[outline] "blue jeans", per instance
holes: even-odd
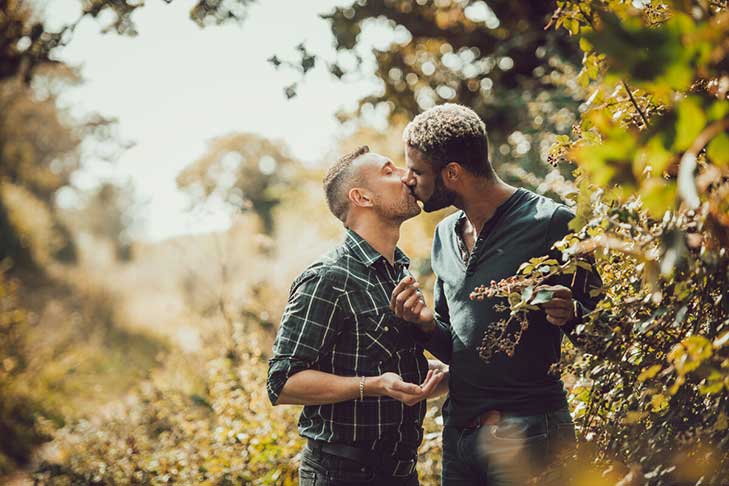
[[[419,481],[415,471],[404,477],[385,473],[377,468],[348,459],[324,453],[313,451],[307,447],[302,451],[299,473],[299,486],[362,486],[374,484],[378,486],[419,486]]]
[[[451,426],[444,427],[443,436],[442,486],[474,486],[478,485],[501,486],[524,485],[532,478],[539,477],[537,484],[544,485],[550,484],[561,485],[567,484],[562,466],[567,455],[575,446],[575,431],[568,407],[555,411],[531,416],[503,414],[499,425],[485,425],[474,428],[458,428]]]

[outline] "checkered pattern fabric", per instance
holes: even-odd
[[[358,235],[350,229],[343,244],[308,268],[294,281],[275,342],[270,362],[267,388],[271,402],[275,403],[288,378],[295,373],[307,369],[314,369],[341,376],[377,376],[387,372],[397,372],[405,381],[420,384],[427,374],[427,362],[421,346],[414,339],[412,326],[396,317],[389,309],[389,299],[394,287],[408,273],[409,259],[397,248],[394,267]],[[387,453],[414,453],[422,438],[422,422],[425,412],[425,400],[411,407],[388,397],[364,397],[366,398],[325,405],[305,406],[299,420],[299,431],[304,437],[331,442],[355,444]]]

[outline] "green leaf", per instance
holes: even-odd
[[[674,157],[673,153],[666,149],[660,137],[655,136],[644,146],[637,152],[633,165],[633,169],[637,176],[644,172],[646,167],[650,167],[653,176],[661,176],[670,164]]]
[[[676,186],[673,182],[657,177],[653,177],[644,182],[640,190],[641,198],[645,207],[653,217],[658,218],[662,217],[665,211],[673,208],[675,204],[676,194]]]
[[[716,136],[709,144],[707,148],[707,155],[715,165],[720,167],[729,168],[729,135],[724,132]]]
[[[674,142],[674,149],[678,151],[685,151],[691,146],[706,124],[706,117],[698,100],[696,97],[691,96],[686,98],[679,103],[677,108],[678,118],[676,125],[676,138]]]
[[[542,290],[538,291],[530,303],[531,304],[536,305],[548,302],[552,300],[554,296],[554,294],[552,291]]]
[[[521,297],[522,301],[527,302],[529,301],[533,294],[534,288],[533,286],[528,286],[522,290]]]
[[[518,272],[519,273],[526,275],[532,272],[534,268],[532,264],[528,262],[525,262],[520,265]]]
[[[707,116],[710,121],[714,121],[719,120],[725,117],[729,112],[729,101],[724,100],[720,100],[713,103],[707,111]]]

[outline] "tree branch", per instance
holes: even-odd
[[[623,79],[622,83],[628,94],[633,105],[638,112],[646,128],[648,127],[648,122],[644,114],[638,105],[629,87],[625,81]]]

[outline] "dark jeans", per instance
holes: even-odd
[[[531,416],[505,414],[498,425],[486,425],[476,428],[458,428],[446,425],[443,432],[442,486],[474,486],[478,485],[499,486],[524,485],[531,479],[538,477],[537,485],[567,485],[564,467],[566,459],[575,446],[575,432],[569,411],[566,407],[559,410]]]
[[[418,486],[419,482],[416,471],[406,477],[395,477],[390,473],[383,472],[380,468],[366,465],[351,460],[320,452],[313,451],[306,446],[302,453],[299,475],[299,486],[360,486],[369,485],[373,483],[379,486]]]

